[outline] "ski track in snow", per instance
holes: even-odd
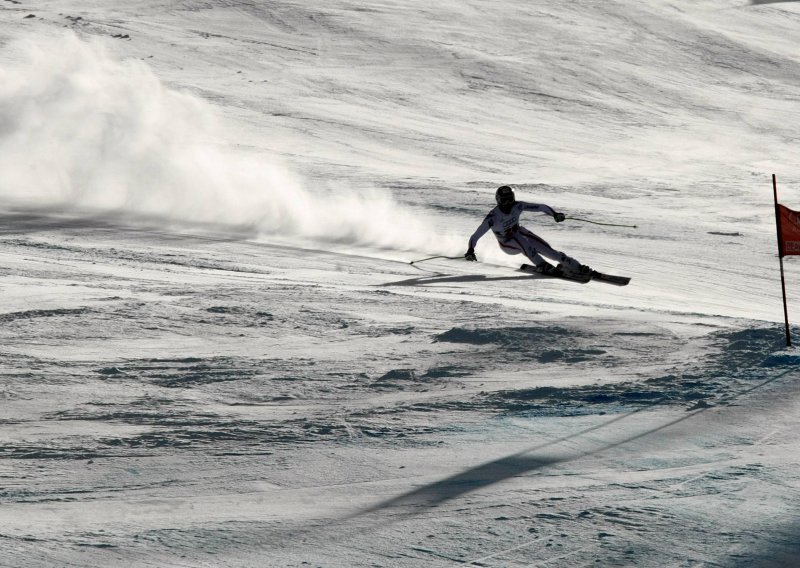
[[[144,61],[163,83],[211,102],[233,137],[211,144],[278,156],[313,190],[390,192],[404,216],[423,215],[441,225],[426,236],[432,250],[415,250],[397,230],[382,247],[354,230],[325,243],[284,227],[279,235],[227,200],[196,204],[206,213],[236,212],[239,223],[199,222],[146,188],[112,212],[86,208],[80,187],[72,210],[56,200],[23,203],[0,192],[0,566],[653,566],[777,567],[799,565],[797,352],[784,348],[768,174],[777,171],[789,205],[796,185],[797,6],[720,0],[686,3],[363,3],[151,2],[144,4],[5,0],[0,11],[0,40],[52,37],[66,28],[85,39],[104,37],[111,56]],[[514,182],[520,196],[552,204],[570,215],[639,226],[634,230],[526,217],[525,224],[596,269],[634,277],[627,288],[539,279],[514,271],[519,257],[504,257],[486,236],[477,250],[481,264],[436,260],[413,267],[407,261],[442,252],[474,231],[500,182]],[[7,168],[40,148],[4,146]],[[77,159],[79,179],[92,179],[92,164]],[[796,282],[800,272],[787,258],[787,281]],[[3,136],[14,129],[13,115],[5,114]]]

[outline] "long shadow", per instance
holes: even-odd
[[[659,426],[589,450],[575,452],[558,457],[550,455],[524,455],[546,446],[551,446],[567,439],[576,438],[590,430],[597,430],[619,420],[629,417],[641,411],[640,409],[570,436],[488,462],[382,502],[353,514],[346,518],[353,518],[401,506],[412,506],[418,508],[433,508],[465,494],[541,468],[598,454],[656,433],[688,419],[709,409],[705,408],[682,416]],[[414,511],[394,516],[394,520],[414,515]]]
[[[383,502],[353,515],[358,516],[398,506],[413,505],[429,507],[433,507],[471,492],[503,481],[562,461],[560,458],[544,456],[526,456],[515,454],[477,466]]]
[[[0,235],[19,234],[26,234],[59,230],[98,228],[105,229],[110,228],[114,225],[101,218],[92,216],[63,218],[58,216],[54,213],[40,212],[27,212],[0,213]]]
[[[651,409],[669,400],[667,396],[651,404],[564,437],[532,447],[490,462],[485,463],[382,502],[353,514],[347,518],[353,518],[399,506],[412,506],[426,508],[433,508],[445,502],[471,492],[544,467],[596,455],[655,434],[711,410],[719,410],[728,406],[711,406],[688,412],[663,424],[624,437],[616,441],[608,442],[591,449],[566,453],[558,457],[551,455],[530,455],[545,448],[580,437],[587,433],[605,428],[614,423],[628,418],[645,410]],[[728,405],[744,395],[761,388],[793,372],[796,369],[789,369],[753,386],[733,394],[719,401],[722,405]],[[407,513],[398,517],[409,516],[415,513]]]
[[[6,211],[0,213],[0,237],[13,235],[24,236],[47,232],[93,230],[106,231],[127,236],[157,237],[163,240],[183,243],[205,242],[220,243],[249,241],[249,246],[295,251],[364,259],[371,259],[408,265],[408,262],[352,252],[344,252],[315,247],[310,239],[306,246],[276,242],[262,242],[255,240],[259,233],[257,228],[250,225],[178,220],[174,220],[154,215],[108,212],[97,213],[44,207],[34,208],[15,207],[9,210],[6,205]],[[0,210],[5,205],[0,200]]]
[[[436,275],[430,276],[425,276],[376,285],[377,287],[400,286],[424,286],[432,284],[462,283],[481,282],[488,282],[510,280],[541,279],[531,273],[526,275],[495,277],[490,277],[483,275],[471,275],[449,276]]]
[[[238,226],[215,223],[169,221],[159,217],[140,214],[90,213],[41,208],[42,209],[20,209],[8,212],[0,213],[0,235],[26,235],[59,231],[101,230],[132,234],[139,234],[177,240],[196,240],[220,242],[235,242],[255,236],[255,232],[249,227]]]
[[[590,432],[602,429],[614,423],[639,413],[649,407],[643,407],[572,434],[526,449],[490,462],[485,463],[403,494],[354,513],[346,518],[353,518],[399,506],[410,506],[431,508],[468,493],[538,469],[597,453],[638,438],[686,419],[686,415],[677,420],[644,433],[604,446],[593,451],[568,454],[558,457],[551,455],[527,455],[581,436]]]

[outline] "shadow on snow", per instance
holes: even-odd
[[[403,280],[395,282],[390,282],[378,285],[375,287],[404,286],[424,286],[436,284],[449,284],[479,282],[487,282],[517,280],[544,279],[532,274],[517,276],[511,276],[491,277],[483,275],[467,275],[453,276],[437,274],[432,276],[425,276]]]
[[[355,513],[350,518],[379,512],[401,506],[410,506],[423,509],[435,507],[463,495],[548,466],[597,455],[609,450],[625,445],[666,430],[671,427],[709,411],[729,409],[735,412],[736,406],[708,407],[690,411],[667,422],[628,436],[586,450],[569,452],[562,455],[530,455],[569,440],[574,440],[590,432],[604,429],[612,424],[628,418],[645,410],[654,408],[667,400],[665,397],[648,405],[572,434],[471,468],[441,480],[428,484]],[[729,396],[724,402],[728,404],[745,395],[763,387],[795,371],[793,367],[755,385]],[[415,512],[411,511],[401,516],[413,516]]]

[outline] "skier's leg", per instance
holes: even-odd
[[[568,272],[580,272],[582,267],[580,262],[560,251],[556,250],[552,247],[543,239],[521,226],[515,235],[516,240],[526,255],[537,267],[546,262],[542,257],[557,261]]]
[[[502,251],[510,255],[514,255],[523,253],[525,252],[518,241],[509,239],[510,240],[504,239],[502,240],[498,239],[498,243]]]
[[[502,251],[509,255],[524,254],[532,263],[535,267],[540,268],[548,265],[552,267],[542,256],[537,253],[536,249],[526,242],[527,239],[516,238],[516,236],[512,236],[506,239],[497,241]]]
[[[538,252],[536,246],[527,235],[521,236],[518,231],[503,240],[497,239],[502,250],[507,254],[524,254],[536,268],[549,267],[553,268]],[[541,242],[546,245],[543,239]]]

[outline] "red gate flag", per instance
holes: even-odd
[[[780,256],[795,255],[800,255],[800,212],[794,211],[782,205],[778,204],[777,206],[779,214],[778,222],[779,238],[779,252]]]

